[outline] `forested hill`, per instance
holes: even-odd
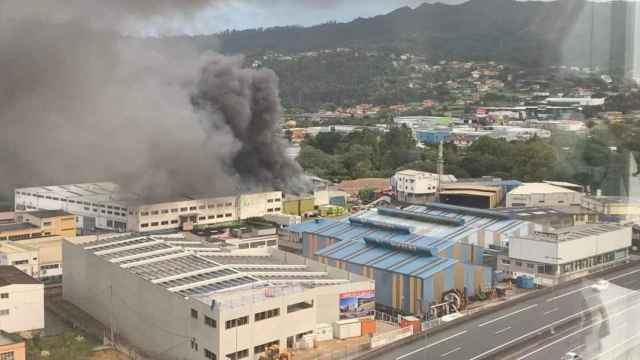
[[[218,35],[224,52],[251,54],[267,50],[288,53],[344,47],[353,48],[389,48],[401,51],[405,49],[433,60],[457,58],[484,60],[488,59],[523,64],[538,65],[561,62],[587,66],[592,64],[621,66],[624,42],[625,16],[629,10],[629,2],[594,3],[583,0],[560,0],[552,2],[503,0],[471,0],[460,5],[424,4],[414,9],[407,7],[398,9],[388,14],[366,19],[357,19],[348,23],[331,23],[310,27],[283,27],[237,31],[228,31]],[[195,41],[205,48],[213,43],[214,35],[194,37]],[[597,44],[596,51],[589,51],[589,44]]]

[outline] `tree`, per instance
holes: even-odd
[[[375,200],[375,198],[376,194],[375,189],[368,188],[364,188],[366,189],[362,189],[358,192],[358,196],[361,201],[365,203],[369,203]]]

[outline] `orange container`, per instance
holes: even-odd
[[[376,321],[371,319],[364,319],[362,320],[361,321],[361,336],[367,336],[370,334],[374,334],[376,331]]]
[[[421,332],[422,331],[422,327],[421,320],[415,317],[411,316],[407,317],[405,317],[401,318],[400,325],[400,327],[404,328],[409,326],[413,327],[413,333],[416,334]]]

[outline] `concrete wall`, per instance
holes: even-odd
[[[509,193],[507,194],[506,207],[524,207],[547,206],[559,206],[580,205],[584,194],[578,192],[566,191],[568,192],[554,193],[526,194],[515,194]]]
[[[13,284],[0,287],[0,294],[8,293],[8,298],[0,298],[0,311],[5,310],[9,310],[9,314],[0,316],[0,329],[9,333],[18,332],[23,332],[42,329],[44,328],[44,284]]]
[[[618,230],[596,235],[589,236],[573,240],[567,240],[558,242],[516,237],[512,238],[509,245],[509,257],[528,261],[553,264],[565,263],[629,247],[631,246],[631,227],[626,227]]]

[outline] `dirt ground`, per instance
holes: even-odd
[[[114,350],[103,350],[101,351],[95,352],[91,358],[91,360],[134,360],[122,353],[118,352]]]

